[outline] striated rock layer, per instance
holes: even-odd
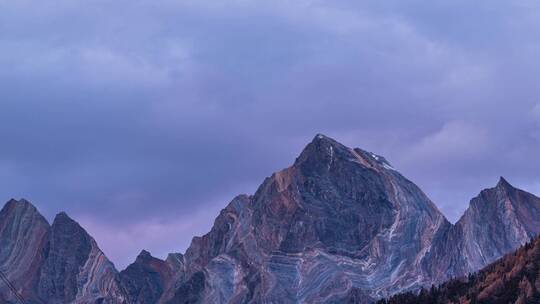
[[[196,299],[205,302],[309,302],[313,303],[335,301],[345,297],[353,287],[373,297],[431,282],[423,261],[438,231],[451,225],[421,190],[394,170],[384,158],[358,149],[350,149],[321,135],[306,147],[292,167],[276,173],[266,180],[253,197],[239,196],[222,211],[210,233],[201,238],[195,238],[185,256],[188,276],[197,276],[200,285]],[[166,303],[175,303],[187,297],[186,292],[193,293],[194,288],[180,288],[172,299],[162,299]]]
[[[139,255],[134,263],[130,265],[120,273],[120,281],[124,291],[126,292],[128,303],[135,303],[148,304],[157,303],[168,283],[172,281],[173,276],[178,270],[170,260],[164,261],[151,256],[149,252],[143,250]]]
[[[9,200],[0,212],[0,269],[14,285],[25,299],[36,299],[39,280],[40,269],[45,260],[44,249],[49,237],[49,225],[45,218],[39,213],[35,207],[25,200]],[[0,299],[6,302],[15,300],[14,296],[7,288],[2,281],[0,284]]]
[[[116,270],[112,264],[98,247],[94,239],[89,236],[86,231],[64,213],[60,213],[55,218],[51,229],[49,241],[45,249],[45,261],[41,269],[38,291],[40,297],[50,304],[71,303],[117,303],[122,301],[123,297],[119,289]]]
[[[501,304],[514,303],[519,304],[540,303],[540,236],[516,251],[501,258],[476,273],[465,277],[453,279],[437,287],[432,287],[429,291],[424,290],[417,294],[410,292],[396,295],[387,300],[379,300],[377,304],[425,304],[437,303],[446,304],[469,304],[478,303]]]
[[[505,254],[514,250],[532,238],[540,234],[540,199],[531,194],[513,187],[502,176],[496,187],[484,190],[476,197],[471,200],[470,205],[458,222],[444,233],[444,237],[438,239],[434,244],[430,259],[431,267],[437,270],[433,276],[434,283],[440,283],[452,277],[457,277],[478,270],[499,258]]]
[[[0,261],[1,269],[27,303],[46,303],[50,304],[79,303],[83,304],[98,303],[124,303],[124,293],[120,289],[118,283],[117,272],[113,265],[98,247],[94,239],[89,236],[86,231],[64,213],[58,214],[51,227],[47,222],[30,203],[24,200],[16,201],[11,199],[0,213]],[[8,303],[19,303],[11,291],[2,283],[0,299]]]
[[[51,227],[27,201],[9,201],[0,214],[0,265],[30,303],[300,303],[369,303],[378,298],[436,283],[477,270],[504,254],[518,247],[540,231],[540,199],[526,192],[516,189],[503,179],[495,188],[482,191],[455,226],[449,223],[436,207],[419,188],[400,174],[382,157],[360,149],[351,149],[323,135],[317,135],[291,166],[270,176],[252,196],[242,195],[236,197],[221,211],[209,233],[201,237],[195,237],[185,254],[170,254],[164,262],[143,250],[135,262],[119,273],[101,251],[94,240],[75,222],[62,212],[56,217]],[[15,302],[6,288],[0,290],[0,300]]]
[[[513,187],[503,180],[494,188],[485,190],[471,202],[471,206],[456,225],[450,224],[420,189],[396,171],[383,157],[358,149],[350,149],[323,135],[318,135],[304,150],[292,166],[267,178],[254,195],[237,197],[220,213],[211,231],[201,238],[195,238],[186,253],[184,279],[174,284],[174,289],[165,292],[159,303],[290,303],[303,302],[314,303],[367,302],[399,291],[416,289],[422,286],[442,282],[453,276],[459,276],[479,269],[503,254],[516,248],[540,230],[540,199]]]

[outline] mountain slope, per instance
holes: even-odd
[[[158,301],[167,285],[171,280],[176,269],[167,262],[151,256],[149,252],[143,250],[139,255],[134,263],[130,265],[120,273],[120,281],[123,288],[127,295],[127,302],[131,303],[152,304]]]
[[[464,233],[464,242],[463,251],[471,268],[476,269],[490,263],[504,254],[515,249],[540,233],[540,199],[531,194],[515,188],[502,177],[496,187],[482,191],[477,197],[472,200],[470,206],[455,226]]]
[[[122,299],[116,277],[117,272],[113,265],[104,255],[95,242],[81,226],[70,218],[64,213],[60,213],[55,218],[51,227],[50,238],[45,250],[45,261],[41,270],[38,291],[42,299],[51,304],[70,303],[74,301],[78,303],[115,303]]]
[[[517,303],[515,304],[540,303],[540,236],[515,252],[507,255],[486,267],[474,275],[449,281],[436,288],[432,287],[430,291],[423,290],[419,294],[409,293],[396,295],[388,300],[381,300],[377,304],[427,304],[435,303],[448,304],[453,303],[470,304],[474,303],[497,304]]]
[[[304,150],[292,166],[267,178],[254,195],[238,197],[222,211],[210,233],[201,238],[196,238],[186,253],[186,274],[184,283],[177,283],[177,293],[168,290],[161,303],[178,303],[185,299],[189,302],[228,302],[232,303],[267,302],[338,302],[348,299],[360,299],[364,301],[402,291],[442,282],[453,276],[459,276],[479,269],[503,254],[516,248],[537,232],[540,215],[540,200],[532,195],[512,187],[503,179],[494,189],[486,189],[475,199],[461,220],[455,225],[450,224],[418,187],[395,171],[383,157],[358,149],[350,149],[323,135],[318,135]],[[488,208],[489,212],[478,210],[481,206]],[[485,231],[483,227],[498,228]]]
[[[424,266],[423,260],[437,234],[451,226],[421,190],[394,170],[384,158],[358,149],[350,149],[323,135],[318,135],[304,150],[292,166],[268,177],[252,197],[240,196],[222,211],[210,233],[201,238],[196,238],[186,253],[187,274],[196,278],[186,282],[191,288],[180,288],[173,300],[163,299],[163,303],[174,303],[196,289],[199,293],[196,298],[203,302],[293,302],[303,301],[318,303],[337,300],[345,296],[350,289],[359,288],[374,298],[407,288],[412,288],[431,282],[429,272]],[[199,283],[199,288],[194,288],[195,281]]]
[[[357,148],[351,149],[323,135],[318,135],[306,147],[291,166],[267,177],[253,196],[238,195],[218,215],[210,232],[201,237],[195,237],[185,254],[170,254],[166,260],[159,260],[143,250],[135,262],[119,273],[84,229],[64,213],[57,215],[51,227],[30,203],[23,200],[8,202],[0,214],[0,265],[29,303],[173,304],[182,303],[369,303],[381,297],[434,284],[475,271],[522,244],[532,236],[540,232],[540,198],[515,188],[502,178],[496,188],[482,190],[456,225],[451,225],[423,192],[393,168],[385,158]],[[12,295],[2,286],[0,290],[0,301],[15,303]]]
[[[0,212],[0,263],[2,270],[17,289],[27,303],[46,303],[50,304],[63,303],[103,303],[123,303],[124,297],[117,284],[117,272],[112,264],[104,255],[98,247],[94,239],[89,236],[86,231],[64,213],[58,214],[51,227],[34,206],[25,200],[16,201],[11,199]],[[18,303],[11,292],[2,284],[0,291],[0,298],[5,302]]]
[[[434,250],[430,253],[433,267],[438,270],[433,273],[434,283],[440,283],[452,277],[457,277],[478,270],[499,258],[503,255],[514,250],[525,243],[533,237],[540,234],[540,198],[511,186],[502,176],[495,187],[487,189],[481,191],[478,196],[472,199],[469,207],[459,221],[444,234],[433,247]]]
[[[37,297],[36,292],[39,281],[39,274],[40,268],[45,259],[43,250],[47,242],[50,226],[44,217],[39,213],[35,207],[25,200],[9,200],[0,212],[0,269],[17,288],[24,298],[33,299]],[[12,301],[16,300],[3,283],[0,286],[0,294],[4,301]]]

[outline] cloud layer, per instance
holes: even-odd
[[[0,198],[25,197],[33,201],[49,218],[62,209],[83,223],[117,264],[124,267],[143,247],[160,256],[170,251],[183,251],[193,235],[207,232],[218,210],[238,193],[252,193],[265,176],[290,164],[315,133],[322,132],[343,142],[385,155],[395,167],[422,187],[452,221],[456,220],[479,189],[494,185],[501,174],[520,187],[540,194],[540,98],[540,60],[540,5],[535,1],[508,2],[504,1],[431,1],[330,1],[172,1],[66,1],[45,2],[26,0],[0,3],[0,138],[3,144],[0,153]]]

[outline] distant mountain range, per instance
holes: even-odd
[[[351,149],[324,135],[318,135],[304,149],[293,165],[266,178],[254,195],[238,195],[220,212],[210,232],[201,237],[195,237],[185,254],[172,253],[163,261],[143,250],[132,265],[119,273],[84,229],[64,213],[57,214],[51,226],[30,202],[23,200],[10,200],[0,212],[0,269],[27,303],[157,304],[191,303],[370,303],[381,298],[435,284],[476,271],[524,244],[540,232],[540,198],[515,188],[502,178],[494,188],[484,190],[472,200],[468,209],[455,225],[451,224],[424,193],[413,183],[396,171],[384,157],[357,148]],[[0,285],[0,303],[18,303],[15,295],[4,285]]]

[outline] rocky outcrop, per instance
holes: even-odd
[[[50,226],[47,221],[37,210],[32,204],[25,200],[10,200],[0,212],[0,269],[14,285],[25,299],[37,299],[36,293],[39,280],[39,275],[40,269],[45,260],[44,249],[48,239]],[[0,282],[0,291],[1,299],[6,302],[11,301],[15,301],[14,295],[7,289],[3,282]]]
[[[368,301],[400,291],[415,289],[474,271],[522,244],[532,235],[538,233],[540,213],[538,198],[511,186],[503,179],[496,188],[483,191],[456,225],[450,224],[420,189],[396,171],[383,157],[358,149],[350,149],[323,135],[318,135],[304,150],[292,166],[267,178],[254,195],[237,197],[220,213],[211,231],[203,237],[194,239],[186,254],[184,283],[175,283],[175,292],[167,291],[160,301],[166,303],[200,302],[205,303],[250,303],[271,302],[290,303],[301,302],[320,303]],[[487,208],[489,212],[476,209],[480,207]]]
[[[482,191],[478,196],[471,200],[470,206],[455,226],[463,235],[463,253],[471,269],[479,269],[518,247],[540,233],[540,199],[531,194],[515,188],[508,183],[502,176],[496,187]]]
[[[123,299],[116,276],[117,272],[113,265],[104,255],[95,242],[80,225],[63,213],[59,213],[55,218],[50,233],[49,241],[45,249],[45,260],[41,270],[38,291],[40,297],[50,304],[71,303],[121,303]]]
[[[430,266],[434,269],[432,277],[435,283],[439,283],[453,277],[458,277],[471,272],[477,271],[505,254],[514,250],[532,238],[540,234],[540,198],[511,186],[502,176],[497,185],[493,188],[482,190],[479,195],[471,200],[470,205],[458,222],[444,233],[442,233],[442,237],[435,241],[429,260]]]
[[[127,303],[151,304],[156,303],[162,295],[165,288],[167,288],[173,277],[174,273],[178,272],[180,266],[176,263],[168,262],[152,257],[149,252],[143,250],[139,255],[134,263],[133,263],[120,273],[120,279],[121,285],[127,296]],[[174,259],[173,262],[178,262],[178,259]],[[170,255],[170,259],[174,258]]]
[[[432,242],[442,230],[447,230],[451,225],[419,188],[399,174],[383,157],[358,149],[350,149],[327,137],[319,135],[309,144],[291,167],[274,174],[265,180],[253,197],[239,196],[222,211],[210,233],[200,238],[195,238],[186,253],[187,274],[204,278],[204,284],[198,283],[199,302],[276,302],[287,303],[304,302],[319,303],[337,301],[347,296],[349,291],[354,290],[367,296],[376,297],[431,282],[430,269],[426,268],[424,260]],[[179,288],[184,292],[193,288]],[[175,303],[170,299],[164,303]]]
[[[402,291],[413,290],[474,271],[522,244],[532,236],[540,233],[540,199],[529,193],[516,189],[503,179],[495,188],[485,190],[472,200],[470,207],[455,225],[450,224],[430,200],[417,186],[397,172],[384,157],[357,148],[351,149],[323,135],[317,135],[291,166],[266,178],[254,195],[238,195],[220,212],[210,232],[201,237],[195,237],[185,254],[170,254],[166,260],[160,260],[143,251],[131,265],[119,273],[83,228],[63,213],[57,215],[51,227],[27,201],[10,201],[0,213],[0,263],[30,303],[124,303],[128,304],[171,303],[365,303]],[[8,290],[0,288],[0,300],[14,301]]]
[[[525,245],[515,252],[507,255],[486,267],[477,273],[464,277],[453,279],[437,287],[433,287],[429,290],[423,290],[418,294],[410,292],[396,295],[387,300],[381,300],[376,303],[381,304],[430,304],[434,303],[449,304],[455,303],[466,304],[480,303],[499,304],[515,303],[517,304],[540,303],[540,237]]]
[[[11,199],[0,213],[0,264],[4,273],[24,299],[26,303],[45,303],[50,304],[63,303],[111,303],[125,303],[123,294],[117,283],[117,272],[112,264],[104,255],[86,231],[64,213],[57,214],[52,226],[41,216],[34,206],[24,200],[16,201]],[[18,303],[12,292],[8,290],[2,281],[1,298],[8,303]]]

